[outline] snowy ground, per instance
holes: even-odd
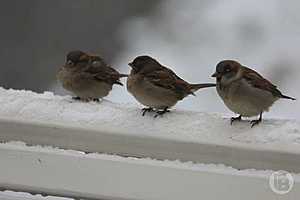
[[[50,92],[39,94],[29,91],[7,90],[0,87],[0,108],[1,118],[29,121],[44,122],[96,129],[108,129],[112,132],[122,130],[123,133],[142,136],[143,135],[168,139],[169,138],[191,142],[226,143],[232,143],[245,145],[260,144],[264,146],[273,145],[284,145],[287,149],[292,145],[300,145],[300,123],[295,120],[282,120],[264,119],[262,124],[253,128],[250,127],[249,121],[237,122],[231,127],[229,121],[230,115],[204,113],[187,111],[176,109],[162,117],[153,118],[154,115],[150,113],[143,117],[141,115],[141,106],[132,104],[118,104],[105,100],[99,103],[85,103],[72,100],[70,96],[57,96]]]
[[[78,161],[83,161],[88,159],[97,160],[101,160],[112,161],[116,166],[118,162],[122,162],[134,165],[160,167],[171,170],[173,169],[178,170],[177,173],[182,173],[186,170],[199,173],[218,174],[222,176],[247,177],[252,180],[257,179],[261,180],[255,185],[264,189],[262,191],[269,190],[268,187],[264,188],[273,170],[256,170],[252,169],[242,170],[235,169],[231,167],[220,164],[198,164],[191,162],[171,161],[167,160],[161,161],[148,158],[142,158],[124,157],[113,155],[102,154],[94,153],[86,154],[82,152],[71,150],[64,150],[52,147],[30,146],[30,147],[21,142],[0,143],[0,148],[9,150],[18,151],[18,150],[26,152],[27,155],[34,152],[39,152],[40,162],[44,163],[44,168],[47,164],[54,168],[54,171],[58,169],[51,164],[51,159],[43,156],[47,154],[75,157],[76,159],[77,167],[73,168],[68,168],[69,171],[83,167],[83,166],[78,165]],[[52,196],[43,197],[40,195],[32,195],[27,193],[6,191],[4,192],[0,192],[0,200],[68,200],[68,198],[50,197]],[[293,191],[292,196],[297,195],[300,181],[300,174],[292,174],[295,183],[295,187]],[[119,171],[117,176],[123,177],[122,176],[121,168],[116,167]],[[89,176],[89,175],[81,171],[82,175],[76,174],[79,176]],[[291,196],[285,196],[282,199],[291,199]],[[60,170],[64,170],[64,167],[61,162]],[[153,174],[153,176],[158,176],[159,172],[160,171],[156,171],[157,174]],[[92,176],[96,176],[101,173],[98,170],[98,173]],[[136,179],[136,177],[132,176],[132,181]],[[95,180],[88,179],[91,183]],[[264,194],[259,192],[257,196]],[[37,176],[40,174],[37,169]],[[248,188],[248,193],[252,188]],[[38,164],[38,170],[41,166]],[[99,179],[99,183],[103,183]],[[107,180],[107,184],[111,181]],[[134,176],[139,176],[138,173]],[[225,181],[221,179],[218,181]],[[270,191],[266,193],[269,194]]]
[[[221,164],[205,164],[189,162],[182,162],[178,160],[175,161],[167,160],[162,161],[149,158],[121,157],[123,156],[95,153],[91,153],[87,154],[83,152],[71,150],[65,150],[48,146],[28,146],[22,142],[9,142],[7,143],[0,143],[0,148],[15,150],[25,150],[29,152],[33,152],[50,153],[60,155],[71,156],[75,156],[82,159],[87,158],[103,159],[107,160],[116,161],[125,161],[130,163],[139,164],[147,164],[151,165],[167,167],[181,169],[186,169],[196,171],[201,171],[232,175],[255,176],[255,177],[268,178],[274,170],[257,170],[251,169],[239,170],[232,167]],[[300,174],[294,174],[294,178],[298,181],[300,181]]]
[[[28,193],[21,192],[5,191],[4,192],[0,192],[0,199],[3,200],[72,200],[68,198],[56,197],[50,197],[52,196],[43,197],[40,195],[32,195]]]
[[[271,149],[277,152],[300,153],[300,123],[295,120],[283,120],[265,119],[262,124],[251,129],[248,121],[237,123],[232,126],[229,123],[229,116],[225,116],[221,114],[211,114],[199,112],[194,112],[174,109],[171,113],[166,114],[165,116],[154,119],[152,114],[148,114],[143,117],[141,115],[140,106],[132,104],[123,104],[115,103],[105,100],[99,103],[85,103],[72,100],[70,96],[57,96],[50,92],[39,94],[29,91],[7,90],[0,87],[0,110],[1,118],[28,122],[47,123],[98,130],[110,130],[109,134],[114,134],[135,135],[145,137],[151,137],[170,140],[175,140],[183,142],[230,145],[238,146],[242,148],[263,149]],[[29,147],[21,142],[12,142],[8,143],[0,144],[0,148],[30,152],[38,152],[51,153],[59,155],[73,156],[85,158],[92,158],[116,161],[123,161],[136,164],[140,163],[171,168],[192,170],[193,171],[210,172],[224,174],[266,178],[271,174],[272,170],[240,170],[220,164],[202,164],[190,162],[172,161],[165,160],[161,161],[148,158],[138,159],[96,153],[88,154],[79,151],[65,150],[49,147],[41,147],[37,146]],[[19,200],[18,193],[0,192],[0,199],[7,199],[12,200],[11,196],[15,195],[15,199]],[[36,196],[31,196],[26,194],[23,199],[43,199],[42,197]],[[299,182],[299,174],[294,174],[294,178]]]

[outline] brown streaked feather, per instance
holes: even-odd
[[[275,97],[282,97],[282,93],[276,88],[278,87],[274,85],[269,81],[263,77],[258,73],[250,68],[244,67],[244,77],[247,82],[253,86],[257,88],[271,92]]]
[[[161,67],[161,68],[154,71],[149,72],[145,74],[144,75],[145,79],[146,79],[153,84],[159,87],[166,88],[164,89],[169,89],[175,92],[181,96],[181,98],[182,98],[189,94],[192,94],[191,88],[189,83],[188,83],[179,77],[171,70],[167,68],[163,67]]]
[[[88,61],[89,59],[89,55],[88,55],[84,53],[84,54],[81,55],[79,59],[79,61]]]
[[[92,76],[97,80],[105,82],[112,84],[116,84],[123,85],[120,81],[119,79],[122,77],[124,77],[127,75],[121,74],[117,71],[109,66],[95,66],[89,65],[85,70],[85,72]]]

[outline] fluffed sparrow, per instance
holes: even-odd
[[[86,101],[94,100],[95,101],[99,101],[99,98],[102,98],[108,95],[111,90],[114,84],[123,85],[120,81],[120,77],[126,77],[129,75],[122,74],[106,64],[103,59],[98,56],[93,56],[81,51],[72,51],[67,54],[66,59],[66,63],[60,69],[57,75],[58,80],[62,83],[62,85],[66,90],[70,91],[76,95],[75,99]]]
[[[228,108],[235,113],[239,114],[239,117],[231,117],[231,124],[236,120],[240,120],[244,117],[260,116],[258,120],[251,120],[251,127],[252,127],[258,124],[262,121],[262,113],[269,110],[269,109],[273,104],[276,101],[281,98],[295,100],[294,98],[284,95],[278,90],[276,86],[255,71],[242,65],[236,61],[232,60],[225,60],[218,63],[216,67],[216,72],[211,76],[216,78],[217,84],[216,88],[219,95],[222,99]]]
[[[143,117],[146,112],[155,111],[158,113],[154,116],[162,115],[167,112],[169,112],[169,108],[173,107],[178,101],[184,98],[189,95],[194,95],[194,92],[202,88],[210,87],[214,87],[217,85],[212,83],[196,84],[191,84],[185,81],[179,77],[170,69],[166,67],[161,65],[158,61],[149,56],[138,56],[128,65],[132,68],[130,74],[127,80],[127,89],[136,99],[140,103],[148,107],[143,109]]]

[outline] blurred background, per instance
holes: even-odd
[[[224,59],[237,59],[243,64],[258,71],[280,88],[284,93],[299,99],[300,71],[300,12],[300,1],[267,0],[263,1],[257,0],[189,0],[185,1],[177,0],[52,0],[45,1],[33,0],[2,0],[0,10],[1,14],[0,51],[1,66],[0,71],[0,85],[6,88],[25,89],[32,90],[37,92],[52,91],[57,94],[67,94],[56,81],[56,73],[60,66],[64,64],[66,53],[71,50],[81,50],[101,55],[106,61],[123,73],[127,73],[130,68],[126,65],[137,56],[147,54],[157,59],[163,64],[173,69],[180,76],[191,83],[202,82],[215,82],[210,76],[214,71],[216,63]],[[214,89],[208,89],[197,92],[197,97],[190,97],[176,105],[176,109],[181,109],[224,113],[229,116],[233,115],[224,105]],[[300,113],[300,101],[279,100],[265,117],[299,119]],[[116,86],[106,99],[117,102],[138,104],[127,92],[125,87]]]

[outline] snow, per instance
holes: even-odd
[[[72,100],[71,96],[57,96],[50,92],[46,92],[38,94],[31,91],[7,89],[0,88],[0,119],[42,123],[43,124],[52,124],[97,130],[110,130],[108,134],[127,134],[148,137],[152,137],[197,143],[220,144],[234,145],[244,148],[251,148],[270,149],[287,152],[300,153],[300,121],[294,120],[264,119],[263,123],[251,129],[249,121],[238,122],[231,126],[229,122],[230,116],[217,113],[208,113],[196,111],[188,111],[174,108],[171,112],[162,117],[154,118],[154,114],[148,113],[143,117],[141,114],[141,106],[137,104],[129,104],[115,103],[107,100],[103,100],[98,103],[94,102],[86,103]],[[157,160],[150,158],[145,158],[123,157],[117,155],[113,155],[94,153],[87,154],[83,152],[72,150],[65,150],[48,146],[28,146],[22,142],[9,142],[0,144],[0,148],[25,151],[40,152],[69,156],[76,156],[79,160],[88,158],[126,162],[137,164],[142,164],[203,172],[208,172],[238,176],[243,176],[267,179],[273,171],[269,170],[244,169],[240,170],[233,167],[221,164],[206,164],[190,162],[183,162],[179,160]],[[7,200],[18,199],[43,200],[65,200],[65,198],[51,197],[43,197],[39,195],[35,195],[6,191],[0,193],[0,199]],[[300,182],[300,174],[292,174],[296,182]]]
[[[40,195],[34,195],[27,193],[22,192],[4,191],[5,192],[0,192],[0,199],[3,200],[70,200],[72,199],[60,197],[56,197],[48,196],[44,197]]]
[[[58,149],[48,146],[27,146],[22,142],[11,142],[0,144],[0,150],[2,161],[6,161],[6,167],[1,168],[2,175],[2,181],[14,184],[19,184],[16,190],[21,191],[25,187],[25,191],[43,191],[46,195],[49,191],[53,193],[53,184],[60,191],[55,194],[70,196],[77,193],[80,197],[88,197],[97,199],[105,195],[112,198],[103,198],[106,199],[120,199],[116,197],[124,197],[124,199],[151,199],[153,193],[158,197],[153,199],[182,199],[181,197],[175,198],[177,195],[188,196],[194,199],[200,194],[205,197],[210,195],[216,191],[223,191],[225,184],[231,185],[231,188],[249,193],[256,192],[261,196],[265,196],[270,197],[270,190],[267,184],[270,175],[272,171],[268,170],[256,170],[252,169],[242,170],[238,170],[231,167],[219,164],[198,164],[191,162],[187,162],[163,160],[164,161],[147,158],[136,158],[94,153],[88,154],[79,151]],[[32,195],[25,193],[0,193],[0,200],[3,195],[7,199],[19,200],[24,195],[24,199],[44,200],[45,198],[38,195]],[[292,174],[295,180],[295,191],[297,191],[299,180],[299,174]],[[47,197],[47,199],[54,200],[62,200],[54,197]],[[33,190],[23,185],[27,185],[36,189]],[[239,196],[242,192],[238,192],[233,196]],[[202,184],[210,187],[203,189]],[[168,193],[167,197],[173,195],[173,198],[165,198]],[[10,197],[16,195],[20,198],[16,198]],[[37,190],[36,186],[44,189]],[[37,177],[43,177],[43,181]],[[141,185],[141,180],[148,180],[143,182]],[[21,169],[17,166],[22,165]],[[31,180],[29,184],[27,180]],[[298,195],[294,193],[290,195]],[[207,189],[209,194],[206,193]]]
[[[169,168],[186,169],[194,171],[209,172],[221,174],[246,176],[253,177],[267,178],[275,171],[271,170],[266,170],[246,169],[242,170],[236,169],[232,167],[221,164],[209,164],[195,163],[190,161],[188,162],[183,162],[179,160],[172,161],[170,160],[158,160],[150,158],[123,157],[118,155],[103,154],[97,153],[87,153],[79,151],[71,150],[66,150],[49,146],[27,146],[24,142],[16,141],[12,141],[14,142],[1,143],[0,148],[15,150],[24,150],[28,152],[35,152],[56,154],[60,155],[69,156],[75,156],[80,159],[84,159],[89,158],[106,160],[115,161],[120,161],[137,164],[145,164],[149,165],[167,167]],[[296,181],[300,181],[300,174],[292,173],[293,177]]]
[[[119,162],[126,163],[135,165],[148,166],[155,166],[155,168],[160,167],[167,168],[169,171],[173,169],[177,169],[179,173],[183,173],[183,171],[187,170],[191,172],[200,172],[196,174],[211,174],[220,175],[223,177],[227,177],[234,176],[230,178],[243,177],[250,180],[250,182],[258,179],[263,181],[257,184],[266,183],[270,176],[274,171],[270,170],[259,170],[251,169],[239,170],[232,167],[219,164],[204,164],[189,162],[182,162],[178,160],[175,161],[165,160],[162,161],[149,158],[145,158],[123,157],[116,155],[112,155],[95,153],[91,153],[87,154],[83,152],[71,150],[65,150],[48,146],[28,146],[22,142],[9,142],[7,143],[1,143],[0,148],[9,150],[26,152],[26,156],[37,151],[39,155],[60,155],[68,157],[74,157],[77,163],[83,163],[80,161],[86,161],[87,159],[107,161],[113,161],[115,166]],[[41,195],[32,195],[27,193],[19,192],[3,191],[5,192],[0,192],[0,200],[5,200],[68,200],[68,198],[55,197],[49,196],[42,197]],[[291,173],[295,182],[295,188],[300,182],[300,174]],[[51,167],[53,163],[50,158],[43,157],[43,159],[48,161],[45,163],[50,163]],[[84,166],[78,166],[70,170],[78,169]],[[80,171],[77,173],[82,173],[88,175]],[[62,165],[60,169],[63,169],[63,165]],[[154,177],[158,174],[153,174]],[[33,158],[30,158],[31,161]]]
[[[171,113],[168,113],[162,117],[154,118],[154,114],[148,112],[144,118],[141,114],[141,106],[137,104],[128,104],[114,103],[107,100],[103,100],[97,104],[96,102],[86,103],[72,100],[70,96],[57,96],[50,92],[46,92],[39,94],[29,91],[8,89],[0,88],[0,114],[1,118],[25,121],[66,125],[97,130],[111,130],[110,133],[127,134],[177,140],[191,142],[222,144],[232,144],[244,146],[259,145],[263,148],[267,148],[274,145],[282,150],[288,150],[293,147],[293,150],[300,152],[300,123],[296,120],[264,119],[262,124],[253,128],[250,127],[249,121],[237,122],[231,127],[228,115],[181,110],[174,108]]]

